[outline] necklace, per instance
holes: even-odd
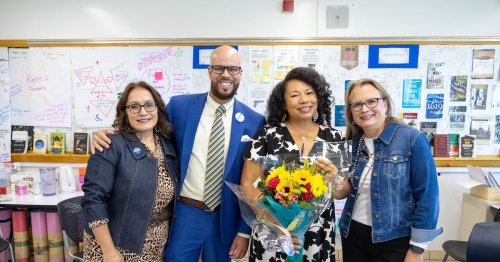
[[[361,177],[364,172],[363,172],[358,176],[354,175],[358,164],[360,154],[361,155],[363,159],[368,160],[371,158],[373,158],[374,154],[370,153],[368,157],[362,156],[361,153],[361,147],[365,140],[365,135],[362,135],[358,144],[357,150],[356,151],[356,155],[354,161],[352,174],[353,174],[349,179],[351,185],[355,190],[359,190],[365,183],[366,179],[371,173],[374,163],[372,162],[368,167],[366,174],[363,178],[361,182],[358,186],[358,187],[354,186],[354,178],[361,179]]]
[[[372,161],[371,165],[369,165],[365,176],[363,178],[361,182],[357,188],[354,188],[359,191],[360,187],[361,189],[365,183],[366,179],[370,174],[374,164]],[[371,153],[370,156],[373,156],[373,153]]]

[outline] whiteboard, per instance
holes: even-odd
[[[8,56],[8,52],[7,48],[0,48],[0,163],[5,162],[10,162],[11,134],[11,119],[9,95],[10,91],[9,80],[9,71]]]

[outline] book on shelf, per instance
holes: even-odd
[[[46,154],[48,146],[47,139],[47,135],[43,133],[36,133],[34,134],[33,143],[33,153],[36,154]]]
[[[26,131],[28,132],[27,147],[27,151],[32,151],[33,149],[33,142],[34,130],[34,126],[16,125],[12,125],[11,128],[12,131]]]
[[[434,141],[433,145],[434,157],[450,157],[450,144],[449,135],[447,134],[435,134],[433,140]]]
[[[460,157],[475,157],[475,149],[474,151],[475,145],[475,139],[476,139],[475,135],[465,135],[460,138]]]
[[[66,136],[65,132],[57,131],[50,133],[50,152],[53,154],[64,154],[65,152],[65,140]]]
[[[458,134],[449,134],[449,141],[450,153],[450,157],[458,157],[459,155],[459,141],[460,135]]]
[[[74,135],[73,154],[87,154],[90,152],[88,151],[89,145],[89,134],[84,132],[75,132]]]
[[[433,137],[436,132],[437,128],[437,122],[421,122],[420,125],[420,131],[422,131],[427,138],[428,141],[432,148],[433,144]]]
[[[27,153],[28,145],[28,131],[12,131],[11,144],[11,153]]]

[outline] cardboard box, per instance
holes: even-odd
[[[471,188],[470,192],[472,193],[470,194],[486,200],[496,201],[500,201],[500,188],[486,187],[488,186],[483,185],[479,185]]]

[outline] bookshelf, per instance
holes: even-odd
[[[70,152],[65,154],[38,154],[28,153],[24,154],[18,153],[13,153],[11,156],[11,162],[30,162],[53,163],[87,163],[89,155],[79,155],[73,154]]]
[[[89,155],[77,155],[69,153],[65,154],[37,154],[29,153],[25,154],[15,153],[12,154],[12,162],[31,162],[54,163],[87,163]],[[479,156],[475,158],[446,157],[448,158],[437,157],[433,158],[435,159],[436,166],[441,167],[464,167],[468,165],[487,167],[500,167],[500,156]]]

